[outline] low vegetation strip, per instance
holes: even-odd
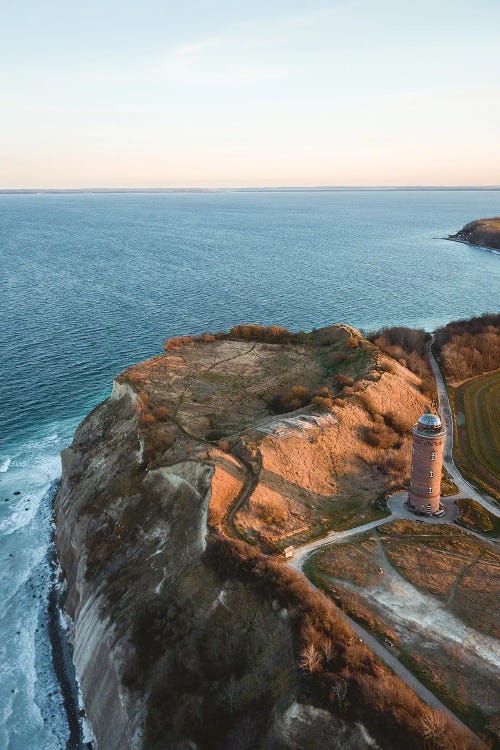
[[[455,393],[455,404],[457,420],[459,447],[462,461],[467,472],[476,483],[485,486],[488,492],[500,499],[500,369],[459,387]]]
[[[460,516],[456,522],[461,525],[474,531],[489,534],[493,536],[500,536],[500,519],[493,515],[474,500],[470,498],[462,498],[456,501],[460,511]]]

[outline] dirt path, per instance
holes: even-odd
[[[384,647],[377,639],[348,615],[339,609],[339,612],[342,617],[352,628],[363,642],[400,678],[428,705],[444,714],[464,730],[472,734],[472,731],[452,712],[422,683],[405,667],[389,649]],[[318,590],[316,586],[308,579],[309,584],[313,589]]]
[[[226,517],[225,522],[230,529],[232,535],[237,538],[241,538],[241,534],[238,531],[235,525],[234,520],[237,513],[242,506],[247,503],[254,491],[259,481],[260,475],[262,468],[262,458],[259,450],[254,463],[240,455],[232,453],[230,454],[244,467],[247,478],[240,492],[232,504]]]
[[[433,336],[428,346],[428,358],[435,377],[439,402],[439,411],[447,432],[445,440],[444,463],[450,476],[459,489],[462,495],[474,499],[487,510],[497,517],[500,517],[500,510],[494,502],[483,495],[464,478],[455,465],[453,457],[454,431],[454,427],[452,411],[445,384],[439,368],[431,349],[434,338]]]
[[[482,551],[477,555],[464,566],[457,576],[450,589],[446,602],[446,607],[449,608],[452,603],[458,588],[468,570],[478,563],[485,552]]]

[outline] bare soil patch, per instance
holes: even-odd
[[[488,545],[449,525],[429,525],[399,519],[349,543],[333,546],[317,554],[309,565],[317,582],[329,596],[336,597],[347,612],[379,637],[387,638],[400,647],[402,660],[454,711],[479,732],[488,727],[487,736],[500,740],[495,728],[498,721],[496,700],[498,692],[498,670],[500,666],[498,611],[500,588],[500,555]],[[385,630],[396,634],[395,638],[386,635]]]

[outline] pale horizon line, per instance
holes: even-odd
[[[219,192],[272,192],[317,191],[437,191],[487,190],[500,191],[500,184],[491,184],[427,185],[423,184],[395,185],[360,185],[300,185],[252,186],[186,187],[79,187],[43,188],[0,188],[0,194],[51,194],[74,193],[165,193],[188,192],[206,193]]]

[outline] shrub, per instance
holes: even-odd
[[[296,385],[291,387],[287,393],[283,395],[275,395],[271,401],[270,405],[273,412],[278,414],[293,411],[304,407],[310,404],[312,399],[311,391],[306,386]]]
[[[288,517],[288,510],[284,502],[276,497],[272,497],[255,505],[257,513],[267,524],[278,524],[283,522]]]
[[[155,451],[161,453],[165,452],[168,448],[172,446],[175,441],[175,431],[161,428],[155,428],[150,431],[148,438],[148,446]]]
[[[381,347],[377,339],[381,342],[382,346],[391,347],[396,347],[408,353],[415,352],[420,355],[425,355],[426,345],[431,336],[422,329],[413,329],[401,326],[395,327],[385,327],[378,331],[369,333],[367,339]]]
[[[347,386],[352,386],[354,383],[354,379],[344,374],[339,373],[336,377],[335,380],[336,384],[340,387]]]
[[[160,421],[165,421],[169,419],[170,413],[168,407],[162,406],[155,408],[154,414],[156,418]]]
[[[328,358],[329,363],[333,365],[339,365],[343,363],[346,359],[346,357],[345,353],[341,352],[333,352],[329,353],[327,358]]]
[[[291,332],[284,327],[274,325],[268,326],[253,324],[235,325],[230,331],[227,337],[231,339],[238,339],[249,340],[264,343],[305,343],[307,340],[307,335],[302,332],[296,333]]]
[[[141,427],[148,427],[154,424],[155,424],[156,420],[155,415],[150,412],[143,412],[145,413],[141,413],[139,419],[139,423]]]
[[[474,500],[469,498],[464,498],[456,501],[460,511],[460,516],[457,522],[462,525],[475,531],[486,533],[492,531],[494,527],[489,513],[478,503]]]
[[[331,409],[335,404],[337,400],[330,397],[318,396],[314,396],[312,400],[313,404],[320,406],[326,409]]]
[[[393,448],[399,441],[399,437],[392,428],[384,424],[382,419],[382,423],[377,422],[372,426],[365,429],[364,436],[365,442],[366,442],[373,447],[382,448]]]
[[[382,416],[385,424],[394,430],[397,434],[401,436],[409,432],[413,425],[413,420],[408,416],[410,415],[400,412],[395,412],[391,411]]]

